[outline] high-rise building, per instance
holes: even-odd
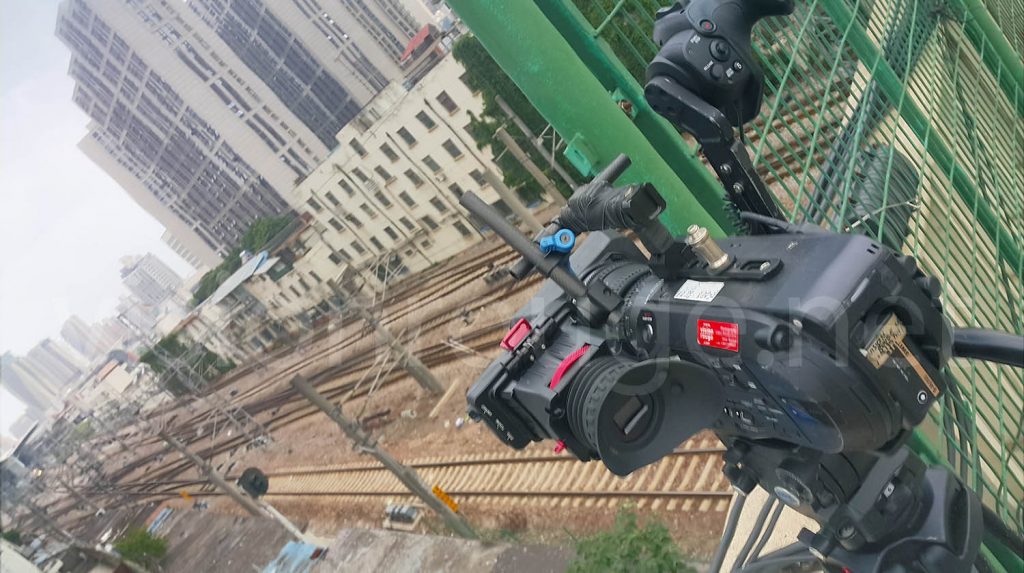
[[[161,318],[160,306],[143,303],[138,297],[132,296],[127,296],[121,298],[117,308],[118,317],[123,323],[128,325],[137,332],[142,335],[146,335],[152,331]]]
[[[180,257],[184,260],[196,270],[205,270],[216,265],[218,261],[216,254],[211,251],[213,258],[209,257],[205,249],[197,249],[193,246],[188,245],[168,229],[161,235],[161,240],[166,244]]]
[[[37,371],[42,374],[42,378],[59,388],[73,381],[82,374],[85,365],[80,357],[74,354],[73,350],[58,341],[46,339],[39,343],[29,351],[23,361],[27,362]]]
[[[188,3],[153,0],[65,0],[58,11],[57,35],[72,51],[69,73],[76,83],[73,99],[92,119],[81,149],[119,182],[142,207],[164,224],[180,245],[208,266],[232,249],[252,219],[289,210],[281,195],[322,160],[335,143],[333,137],[386,82],[402,77],[395,47],[413,36],[417,23],[397,0],[334,0],[321,12],[313,11],[317,0],[265,3],[261,0],[194,0]],[[311,31],[325,26],[329,37]]]
[[[123,340],[131,336],[131,330],[116,319],[109,318],[90,325],[77,316],[71,316],[64,324],[61,329],[61,336],[65,343],[89,361],[107,353],[121,344]]]
[[[101,343],[93,327],[76,315],[73,315],[64,322],[60,332],[64,341],[75,350],[84,357],[91,360],[99,355],[103,350]]]
[[[169,267],[153,254],[149,253],[143,256],[125,257],[121,259],[122,266],[121,273],[122,281],[132,294],[147,305],[158,305],[172,297],[177,289],[182,285],[183,279],[179,276]]]
[[[62,389],[79,378],[83,373],[85,365],[72,349],[56,341],[46,339],[35,346],[22,358],[6,352],[0,361],[0,381],[7,390],[30,408],[39,411],[44,411],[59,406],[63,393]]]

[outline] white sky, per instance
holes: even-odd
[[[91,322],[109,315],[124,292],[119,274],[121,255],[153,252],[184,276],[193,270],[159,239],[164,228],[132,201],[120,187],[76,148],[89,119],[71,100],[73,83],[67,75],[69,51],[54,35],[57,0],[0,0],[0,354],[7,350],[22,354],[43,338],[57,336],[64,320],[73,313]],[[5,432],[22,409],[10,395],[0,389],[0,431]]]

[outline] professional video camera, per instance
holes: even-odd
[[[718,570],[744,498],[756,485],[822,525],[818,533],[803,532],[799,544],[763,558],[742,553],[737,567],[781,566],[814,556],[828,567],[857,571],[971,571],[985,526],[1008,545],[1020,542],[949,469],[926,466],[905,444],[939,397],[956,390],[942,371],[951,356],[971,357],[1024,366],[1024,338],[986,331],[953,329],[942,310],[939,281],[924,274],[913,259],[866,236],[834,234],[814,225],[785,223],[736,134],[736,128],[756,117],[761,104],[761,72],[750,51],[750,29],[762,16],[790,14],[790,0],[696,0],[660,10],[654,34],[661,50],[649,67],[645,96],[656,111],[696,137],[750,235],[713,239],[703,227],[691,226],[685,237],[673,237],[658,219],[666,204],[651,184],[612,186],[631,162],[621,155],[590,183],[577,190],[552,223],[531,242],[471,192],[461,202],[524,257],[510,272],[519,279],[536,270],[549,279],[515,318],[501,345],[507,351],[490,365],[467,394],[470,416],[487,424],[499,438],[515,449],[548,438],[583,461],[599,459],[614,473],[622,476],[660,459],[701,429],[712,429],[726,446],[724,472],[741,495],[730,514],[723,543],[711,567]],[[633,241],[615,230],[633,231],[647,255]],[[574,253],[576,235],[591,233]]]

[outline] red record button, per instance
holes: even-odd
[[[526,337],[531,332],[532,328],[526,318],[521,318],[508,332],[502,340],[500,344],[501,348],[510,351],[517,347]]]

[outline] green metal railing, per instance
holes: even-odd
[[[838,231],[865,232],[917,258],[923,269],[943,279],[945,310],[954,324],[1024,333],[1024,62],[1024,8],[1019,0],[799,0],[793,16],[764,20],[755,27],[752,45],[766,73],[763,113],[745,132],[756,167],[791,220],[811,220]],[[619,152],[639,154],[640,163],[630,174],[633,180],[647,179],[649,164],[659,164],[657,186],[671,197],[687,196],[686,208],[672,210],[666,221],[675,231],[707,214],[727,233],[731,226],[720,210],[721,190],[692,147],[647,107],[642,97],[643,70],[657,49],[650,39],[654,13],[661,3],[651,0],[527,0],[507,4],[473,0],[451,0],[452,5],[537,108],[568,141],[578,136],[602,151],[594,154],[598,167]],[[1010,527],[1020,530],[1024,521],[1024,375],[1017,369],[955,359],[947,371],[958,387],[933,414],[915,442],[930,459],[952,465]],[[600,105],[628,99],[632,109],[628,122],[618,108]],[[576,116],[566,108],[600,110],[601,115]],[[1005,567],[1020,566],[1012,557],[999,559]],[[651,145],[635,146],[638,135]]]

